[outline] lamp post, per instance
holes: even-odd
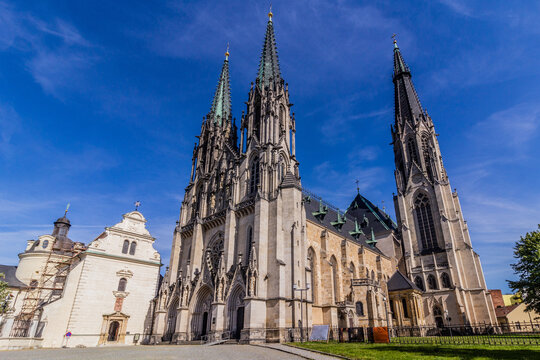
[[[300,327],[301,335],[301,342],[305,341],[304,340],[304,333],[303,329],[304,325],[303,318],[303,292],[306,291],[306,292],[310,289],[310,285],[308,284],[306,284],[306,288],[300,288],[295,285],[297,284],[293,284],[293,290],[296,291],[300,291],[301,297],[301,302],[300,307],[301,307],[300,311],[301,315],[301,329]],[[307,299],[307,295],[306,293],[306,297]],[[307,315],[306,313],[306,317],[307,319]]]
[[[385,309],[387,325],[388,339],[390,344],[391,335],[390,330],[390,325],[388,313],[387,300],[386,296],[383,295],[383,300]]]

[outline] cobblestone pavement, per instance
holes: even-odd
[[[179,359],[186,360],[199,360],[203,359],[220,360],[275,360],[289,360],[306,359],[303,357],[294,355],[267,347],[243,345],[218,345],[214,346],[186,345],[178,346],[163,345],[159,346],[133,346],[63,349],[16,350],[12,351],[0,351],[0,360],[25,360],[29,359],[50,360],[127,360],[175,360]]]

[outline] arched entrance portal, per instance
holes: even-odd
[[[210,332],[211,306],[213,298],[212,293],[209,287],[206,286],[199,289],[197,296],[197,300],[195,304],[194,310],[192,314],[191,325],[192,339],[195,340],[201,339],[201,337],[206,335]]]
[[[174,335],[176,327],[177,311],[179,299],[177,297],[171,304],[168,311],[167,318],[167,328],[166,332],[163,337],[163,341],[168,341],[172,340],[172,336]]]
[[[437,328],[442,328],[444,325],[443,317],[442,316],[442,312],[440,308],[441,307],[435,306],[433,309],[433,313],[434,315]]]
[[[112,323],[111,321],[109,328],[107,341],[111,342],[115,342],[118,340],[119,322],[117,321],[113,321]]]
[[[231,336],[237,339],[240,339],[242,329],[244,328],[244,303],[245,291],[241,286],[237,286],[230,295],[229,300],[228,308],[229,320],[229,329],[231,332]]]

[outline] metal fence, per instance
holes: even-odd
[[[534,322],[519,322],[505,323],[498,325],[484,324],[429,326],[393,327],[390,331],[392,343],[409,344],[448,344],[481,345],[540,345],[540,322]]]

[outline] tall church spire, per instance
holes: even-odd
[[[273,14],[270,9],[269,15],[268,13],[269,19],[267,25],[266,33],[260,61],[258,75],[257,77],[260,82],[264,82],[265,86],[269,84],[270,79],[276,80],[281,79],[278,56],[276,45],[272,18]]]
[[[406,122],[413,124],[416,119],[423,114],[422,108],[415,89],[411,79],[411,73],[409,68],[404,60],[396,41],[394,39],[394,72],[393,79],[395,86],[395,104],[396,126],[398,128]]]
[[[225,54],[225,58],[212,104],[208,119],[220,125],[225,121],[228,120],[232,113],[231,108],[230,83],[229,74],[229,63],[228,59],[229,55],[229,48],[227,45],[227,50]]]

